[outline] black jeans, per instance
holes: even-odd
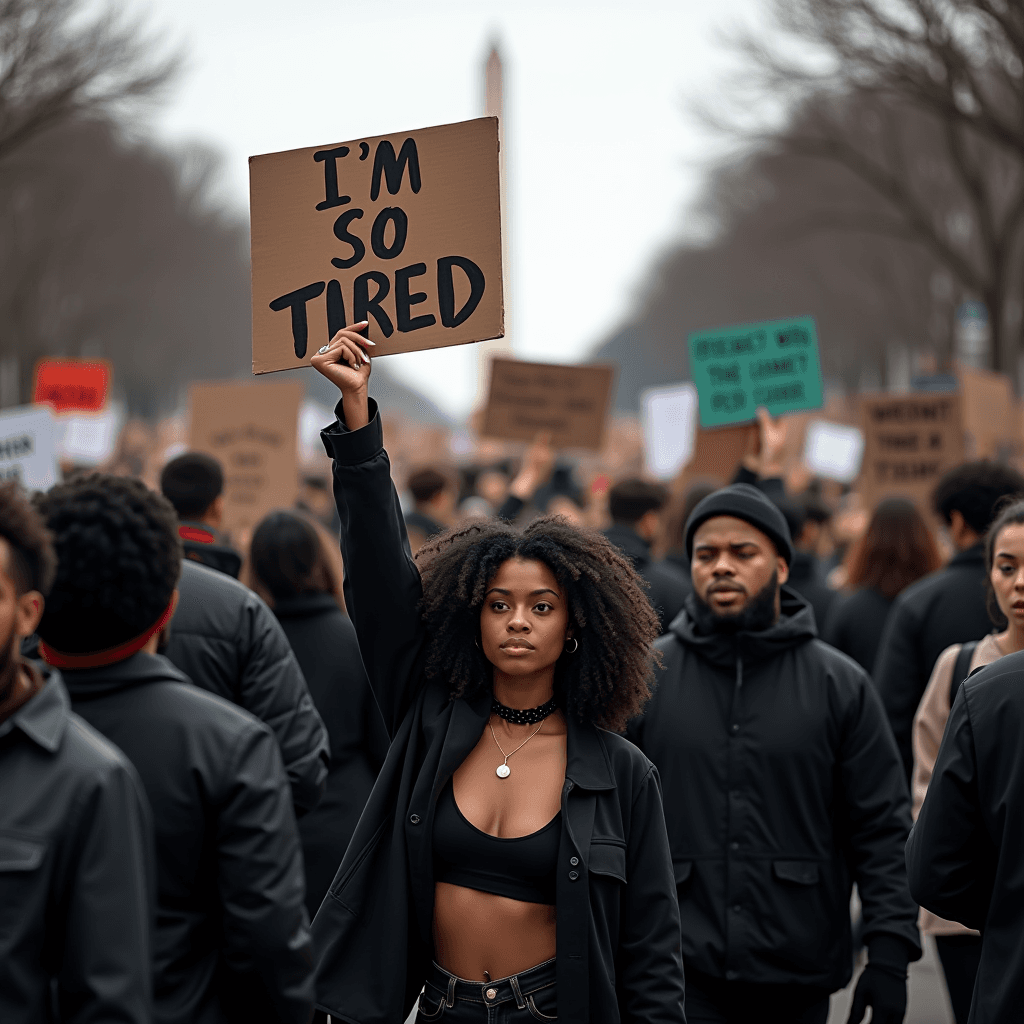
[[[435,963],[420,996],[416,1024],[432,1024],[436,1021],[446,1024],[532,1024],[536,1021],[557,1021],[555,960],[551,959],[520,974],[486,983],[463,980],[450,974]]]
[[[955,1020],[959,1024],[967,1023],[980,961],[981,947],[981,937],[976,935],[936,935],[936,948],[943,970]]]
[[[829,992],[800,985],[769,985],[726,980],[702,974],[688,968],[686,972],[686,1015],[688,1024],[826,1024],[830,1005]]]

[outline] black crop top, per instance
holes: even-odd
[[[433,847],[435,880],[527,902],[554,905],[556,868],[560,836],[560,812],[542,829],[526,836],[511,838],[494,837],[478,829],[463,816],[455,801],[453,785],[450,780],[438,800],[433,827]]]

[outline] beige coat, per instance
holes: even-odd
[[[963,645],[955,644],[943,651],[936,663],[915,717],[913,727],[914,770],[912,779],[913,817],[916,822],[926,794],[950,711],[950,690],[954,665]],[[922,933],[937,935],[966,934],[979,934],[957,923],[946,921],[921,907],[919,925]],[[989,664],[1004,656],[991,633],[979,642],[972,655],[968,671]]]

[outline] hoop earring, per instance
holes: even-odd
[[[564,649],[566,654],[575,654],[579,648],[579,644],[575,637],[570,637],[566,639]],[[570,650],[569,644],[571,640],[573,646]]]

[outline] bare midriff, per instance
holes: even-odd
[[[553,905],[526,902],[447,883],[435,883],[434,930],[435,956],[439,965],[452,974],[467,980],[480,981],[495,980],[520,973],[556,956],[556,913]]]

